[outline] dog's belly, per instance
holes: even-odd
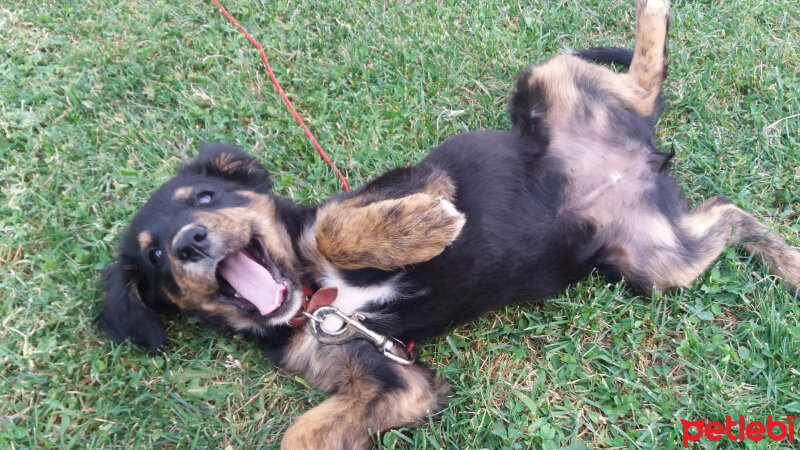
[[[446,142],[422,162],[446,170],[457,186],[455,205],[467,218],[465,228],[453,245],[431,261],[407,269],[402,276],[405,284],[421,293],[372,306],[382,330],[405,339],[424,339],[514,302],[544,300],[584,277],[606,260],[610,250],[621,248],[638,238],[642,229],[663,231],[646,235],[643,239],[663,238],[663,245],[674,245],[674,238],[665,213],[636,214],[638,208],[657,208],[649,197],[661,190],[676,192],[663,169],[670,158],[643,141],[606,138],[572,132],[569,139],[560,140],[555,132],[547,149],[537,148],[517,133],[482,131],[458,136]]]
[[[675,183],[669,176],[666,170],[670,155],[660,152],[647,141],[635,139],[617,139],[601,133],[577,135],[572,129],[572,135],[562,140],[556,138],[544,158],[554,158],[562,163],[568,179],[561,211],[577,215],[587,221],[595,231],[585,253],[594,251],[592,265],[596,265],[598,260],[624,261],[629,266],[637,266],[638,248],[648,248],[652,251],[670,251],[681,246],[681,237],[675,227],[675,218],[683,212],[685,203]]]

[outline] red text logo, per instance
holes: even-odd
[[[787,416],[786,422],[775,420],[771,415],[767,417],[766,423],[759,421],[752,421],[745,423],[744,416],[739,416],[737,420],[733,420],[731,416],[727,416],[724,424],[718,421],[706,421],[706,419],[692,420],[681,419],[682,431],[682,446],[688,447],[689,442],[694,442],[699,440],[703,437],[711,441],[718,441],[722,439],[727,439],[731,441],[742,441],[746,440],[757,441],[767,438],[773,441],[780,441],[786,439],[790,441],[794,440],[794,415]]]

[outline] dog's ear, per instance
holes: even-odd
[[[200,146],[198,158],[178,170],[180,175],[189,174],[195,174],[213,176],[238,182],[262,192],[271,190],[272,184],[267,170],[252,156],[235,146],[223,143],[209,143]]]
[[[119,342],[129,339],[135,344],[144,347],[151,353],[155,353],[165,340],[165,330],[163,324],[157,316],[143,301],[140,295],[140,280],[136,273],[135,265],[126,262],[123,256],[107,264],[104,273],[106,295],[98,319],[100,328],[112,339]]]

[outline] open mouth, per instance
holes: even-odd
[[[290,290],[290,284],[281,274],[278,268],[266,250],[262,241],[257,238],[253,238],[247,247],[228,256],[219,263],[217,270],[217,278],[219,287],[217,291],[217,300],[246,310],[257,310],[263,316],[270,314],[279,308],[285,301]]]

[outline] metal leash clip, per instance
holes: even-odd
[[[303,312],[305,316],[309,318],[308,325],[309,330],[319,342],[327,344],[340,344],[359,337],[372,341],[385,357],[394,362],[404,365],[412,365],[415,361],[415,357],[407,353],[405,344],[394,338],[380,334],[366,327],[363,323],[365,316],[359,313],[355,313],[351,316],[346,315],[333,306],[323,306],[311,314]],[[333,332],[326,331],[322,325],[326,318],[333,314],[345,322],[341,328]],[[407,357],[401,357],[392,352],[396,343]]]

